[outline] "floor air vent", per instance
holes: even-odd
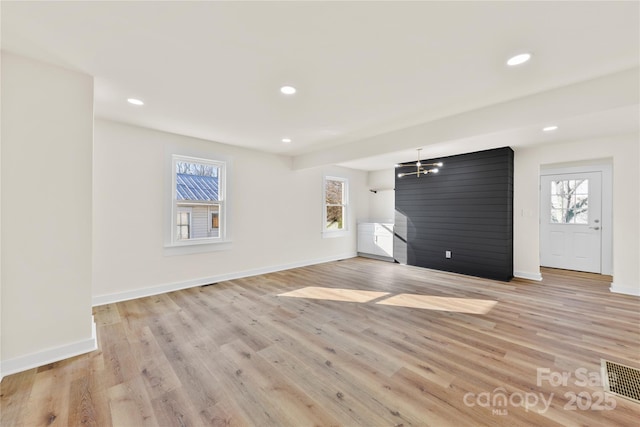
[[[609,392],[618,396],[626,398],[640,404],[640,370],[602,359],[602,366],[605,391]]]

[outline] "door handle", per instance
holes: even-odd
[[[597,226],[595,227],[588,227],[595,230],[599,230],[601,228]]]

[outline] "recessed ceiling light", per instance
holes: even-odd
[[[131,104],[135,105],[140,106],[144,105],[144,102],[141,100],[133,98],[128,98],[127,101]]]
[[[293,141],[289,138],[282,138],[281,142],[282,140],[282,142],[287,144],[292,142]]]
[[[530,60],[532,54],[528,53],[521,53],[523,54],[519,54],[512,57],[507,61],[507,65],[512,66],[514,66],[522,64]]]
[[[543,128],[542,130],[545,132],[550,132],[555,130],[558,129],[558,126],[554,126],[556,125],[552,126],[548,126]]]
[[[288,95],[296,94],[297,90],[295,87],[291,86],[282,86],[280,89],[281,93]]]

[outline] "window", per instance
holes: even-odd
[[[172,158],[173,175],[172,198],[173,221],[172,226],[172,244],[178,245],[222,242],[225,238],[225,190],[226,162],[175,155]]]
[[[579,179],[577,180],[560,180],[551,182],[551,222],[563,224],[589,224],[588,211],[589,179]]]
[[[323,233],[330,235],[339,235],[347,230],[348,206],[348,182],[345,178],[325,177],[324,184]]]
[[[181,207],[177,208],[176,227],[176,240],[185,240],[190,238],[191,218],[192,211],[191,208]]]
[[[212,206],[209,210],[209,214],[211,221],[210,220],[209,235],[211,237],[218,237],[220,234],[220,217],[219,206]]]

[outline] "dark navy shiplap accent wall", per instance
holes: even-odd
[[[497,149],[422,161],[428,163],[441,161],[445,163],[438,173],[425,176],[407,176],[395,179],[395,220],[394,257],[399,263],[506,281],[513,277],[513,178],[514,158],[512,148],[506,147]],[[451,251],[452,255],[450,259],[445,258],[445,251]],[[410,172],[416,167],[395,170]]]

